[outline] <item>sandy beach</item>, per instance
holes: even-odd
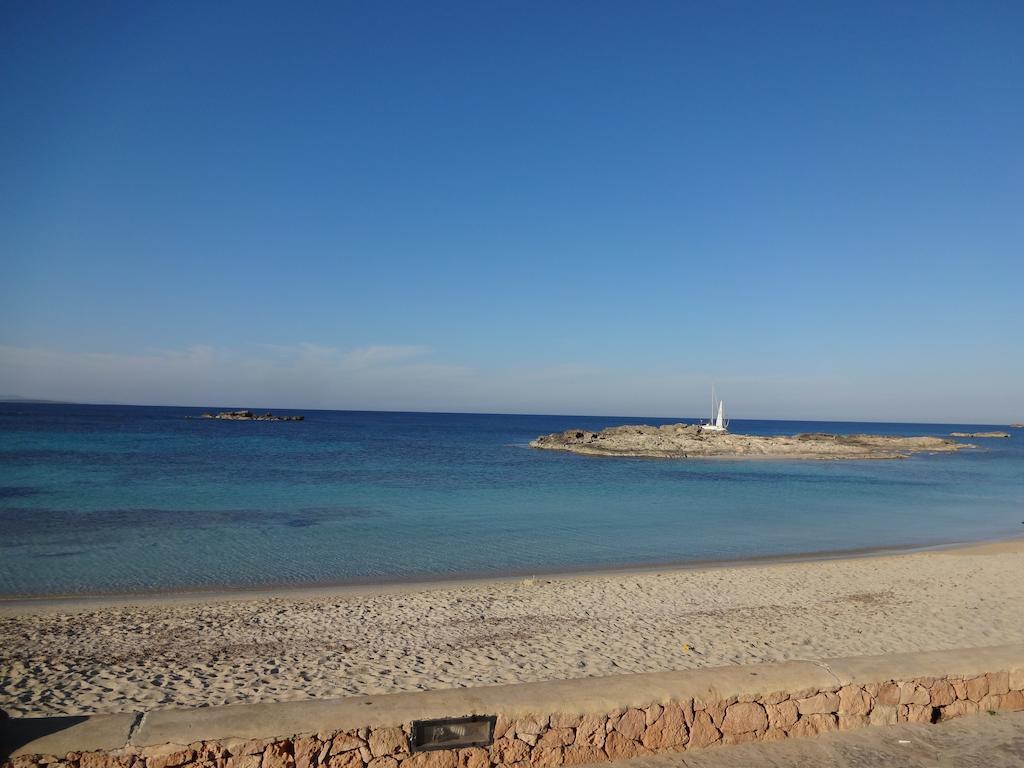
[[[1024,641],[1024,539],[924,552],[817,560],[405,586],[329,589],[259,595],[219,595],[0,604],[0,708],[17,715],[71,714],[308,698],[494,684],[799,659],[978,646]]]

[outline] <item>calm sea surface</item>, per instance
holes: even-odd
[[[526,442],[540,434],[573,427],[595,429],[621,423],[670,423],[666,419],[306,411],[304,423],[243,423],[185,419],[200,408],[0,404],[0,595],[73,594],[443,577],[778,555],[869,547],[927,545],[1024,533],[1024,431],[1016,430],[1010,440],[976,440],[983,450],[894,461],[816,462],[608,459],[530,450]],[[822,431],[925,435],[993,428],[989,426],[732,421],[734,432],[764,434]]]

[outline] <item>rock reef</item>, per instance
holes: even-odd
[[[597,432],[575,429],[539,437],[529,443],[532,448],[565,451],[585,455],[664,458],[696,458],[703,457],[820,460],[882,459],[901,459],[918,452],[939,453],[954,452],[975,446],[937,437],[913,437],[855,434],[804,433],[795,435],[757,436],[708,431],[697,425],[679,423],[664,426],[632,425],[607,428]]]
[[[248,410],[239,410],[237,411],[225,411],[215,414],[205,413],[199,418],[206,419],[231,420],[262,421],[304,421],[304,415],[288,416],[273,415],[270,411],[263,414],[256,414]],[[187,418],[195,418],[191,416]]]
[[[1001,431],[989,431],[987,432],[956,432],[950,433],[952,437],[963,438],[1008,438],[1011,436],[1009,433]]]

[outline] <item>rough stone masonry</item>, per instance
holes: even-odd
[[[652,703],[643,707],[622,707],[600,715],[546,711],[512,717],[498,714],[492,746],[411,753],[410,747],[411,721],[398,725],[300,733],[286,738],[206,740],[188,744],[129,745],[117,750],[72,752],[61,754],[17,754],[4,765],[13,768],[482,768],[526,768],[585,764],[630,758],[659,752],[699,749],[717,745],[812,736],[825,732],[904,722],[930,723],[988,710],[1024,710],[1024,669],[1024,665],[971,676],[918,677],[709,699],[695,697]]]

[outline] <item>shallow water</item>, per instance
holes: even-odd
[[[575,427],[594,429],[622,423],[669,423],[680,419],[307,411],[305,422],[227,422],[185,419],[202,408],[0,404],[0,595],[43,595],[409,579],[738,558],[892,546],[919,546],[1024,533],[1024,430],[1007,440],[975,440],[982,450],[893,461],[831,462],[610,459],[530,450],[525,444],[539,434]],[[934,435],[999,428],[988,425],[872,424],[733,420],[731,431],[758,435],[814,431]]]

